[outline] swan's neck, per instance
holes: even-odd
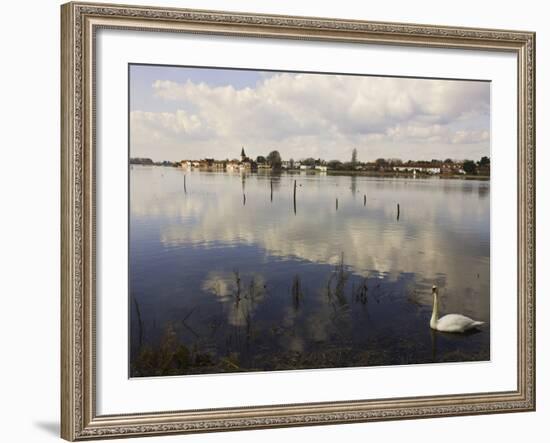
[[[438,314],[438,297],[436,293],[434,293],[433,300],[433,309],[431,318],[430,322],[430,326],[432,329],[436,329],[439,315]]]

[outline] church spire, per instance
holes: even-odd
[[[241,158],[244,162],[244,160],[246,157],[245,150],[244,152],[244,147],[243,145],[241,152]]]

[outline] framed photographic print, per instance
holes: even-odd
[[[62,5],[62,438],[72,440],[524,411],[535,409],[535,34],[527,32],[82,3]]]

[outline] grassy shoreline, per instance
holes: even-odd
[[[329,175],[334,175],[353,176],[357,175],[362,176],[383,177],[394,178],[405,178],[409,179],[414,178],[429,178],[452,179],[479,180],[490,180],[490,176],[466,174],[424,174],[420,173],[414,174],[409,173],[387,172],[365,171],[348,171],[330,170],[326,172]],[[319,171],[311,171],[315,173]]]

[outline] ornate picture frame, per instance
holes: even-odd
[[[62,281],[61,308],[61,436],[69,441],[114,437],[122,437],[328,424],[527,411],[535,410],[535,34],[531,32],[447,27],[441,26],[370,22],[335,19],[260,15],[256,14],[83,3],[73,2],[61,6],[62,37],[61,44],[62,105],[61,124],[62,156],[61,197]],[[95,36],[99,29],[135,30],[318,41],[375,44],[431,48],[468,49],[514,53],[517,57],[518,168],[517,321],[517,389],[511,391],[417,397],[327,402],[176,411],[163,411],[136,414],[131,411],[118,415],[97,415],[96,410],[96,246],[95,87]]]

